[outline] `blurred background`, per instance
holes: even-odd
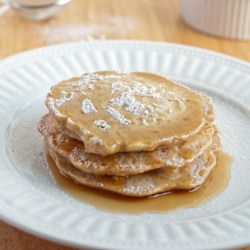
[[[204,34],[197,31],[189,26],[181,17],[181,4],[179,0],[73,0],[55,16],[47,20],[41,21],[34,21],[25,19],[19,16],[20,12],[16,8],[0,14],[0,57],[4,57],[21,51],[50,44],[77,41],[94,40],[117,39],[128,39],[149,40],[180,43],[214,50],[244,59],[250,61],[250,40],[232,40]],[[13,2],[20,2],[38,4],[45,1],[52,2],[56,0],[16,0]],[[218,3],[224,1],[228,2],[232,1],[237,2],[237,0],[204,0]],[[188,0],[183,0],[189,7],[192,1]],[[194,13],[201,13],[197,10],[190,15],[197,18]],[[250,22],[246,28],[250,32]],[[249,0],[243,0],[246,2],[250,5]],[[213,16],[210,20],[214,20]],[[203,0],[195,1],[202,2]],[[216,14],[221,15],[221,13]]]

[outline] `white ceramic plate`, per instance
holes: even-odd
[[[124,41],[84,42],[53,46],[30,51],[0,61],[0,215],[2,219],[13,225],[38,236],[71,245],[85,247],[117,249],[200,249],[233,247],[250,243],[250,186],[249,182],[250,172],[250,65],[242,61],[226,56],[208,51],[179,45],[147,42]],[[76,201],[58,188],[50,178],[43,159],[43,141],[36,129],[36,125],[42,114],[46,112],[43,102],[46,94],[52,84],[64,79],[87,72],[108,69],[131,71],[145,71],[158,73],[189,85],[212,96],[216,105],[218,126],[222,130],[224,150],[234,157],[230,182],[226,190],[201,207],[185,209],[165,214],[147,213],[139,215],[113,214],[101,211],[89,205]]]

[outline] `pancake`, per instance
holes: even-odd
[[[215,126],[213,125],[206,127],[199,133],[182,144],[167,148],[159,148],[151,152],[133,152],[117,153],[113,155],[103,157],[98,155],[85,152],[84,144],[81,142],[70,137],[64,133],[54,116],[50,114],[46,114],[41,120],[38,126],[39,131],[43,134],[50,147],[58,154],[67,159],[76,167],[85,172],[102,175],[114,175],[121,176],[132,175],[159,168],[170,166],[173,168],[180,167],[191,162],[205,151],[212,143],[214,137],[219,135]]]
[[[138,197],[149,196],[157,193],[168,192],[176,190],[191,190],[203,184],[216,164],[216,151],[214,151],[210,148],[201,156],[196,159],[191,163],[183,167],[174,169],[172,168],[161,168],[136,175],[120,177],[116,176],[96,175],[84,172],[76,168],[65,158],[61,156],[48,146],[49,152],[61,174],[73,180],[74,182],[88,186],[110,191],[128,196]],[[214,147],[219,149],[219,145]]]
[[[222,148],[218,129],[215,124],[215,113],[211,98],[201,95],[184,86],[172,82],[162,77],[153,74],[136,72],[132,73],[122,73],[107,71],[86,74],[61,82],[52,87],[46,99],[46,104],[50,112],[43,116],[38,125],[38,129],[43,136],[50,154],[61,174],[80,184],[113,192],[128,196],[141,197],[177,190],[191,190],[203,184],[216,164],[218,151]]]
[[[211,107],[211,103],[208,98],[202,96],[188,88],[172,82],[162,77],[153,74],[136,72],[127,74],[115,72],[107,71],[85,74],[81,77],[69,79],[58,84],[51,88],[46,100],[46,104],[51,113],[53,113],[62,126],[75,135],[84,143],[84,148],[85,152],[106,156],[121,152],[153,151],[157,148],[171,145],[177,141],[185,140],[201,131],[207,121],[207,116],[213,122],[213,110]]]
[[[203,95],[202,97],[204,106],[205,108],[205,125],[203,126],[208,126],[214,124],[215,116],[214,108],[211,99],[208,97]],[[58,122],[58,124],[64,131],[64,133],[70,137],[75,139],[81,141],[81,138],[76,134],[72,131],[65,127],[62,123]],[[181,139],[175,139],[170,143],[172,144],[167,144],[164,146],[166,146],[183,143],[190,137],[195,135],[189,135],[191,136]]]

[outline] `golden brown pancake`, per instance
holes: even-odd
[[[204,126],[207,120],[207,115],[213,122],[213,109],[211,109],[211,104],[208,98],[202,96],[188,88],[170,81],[162,77],[153,74],[136,72],[127,74],[115,72],[106,71],[87,74],[80,77],[61,82],[53,87],[47,97],[46,104],[52,114],[53,113],[61,124],[80,139],[84,144],[84,150],[88,153],[92,153],[104,156],[120,152],[154,151],[158,147],[168,146],[176,141],[184,140],[198,133]]]
[[[170,147],[158,148],[154,151],[150,152],[130,152],[118,153],[104,157],[86,152],[83,143],[70,137],[64,133],[54,116],[51,114],[46,114],[41,120],[39,124],[39,130],[44,136],[50,148],[52,148],[56,153],[70,161],[74,166],[83,171],[94,174],[123,176],[132,175],[145,172],[154,169],[170,166],[173,168],[180,167],[189,163],[202,154],[212,144],[214,137],[218,136],[218,132],[215,126],[211,125],[203,128],[201,132],[190,138],[184,143]]]
[[[209,149],[202,155],[189,164],[180,168],[162,168],[135,175],[127,176],[118,176],[96,175],[84,172],[76,168],[65,158],[61,156],[48,146],[50,154],[61,174],[73,180],[74,182],[88,186],[110,191],[129,196],[140,197],[152,195],[157,193],[173,191],[174,190],[188,190],[196,188],[205,182],[209,174],[216,164],[216,151]],[[220,147],[218,144],[216,148]]]

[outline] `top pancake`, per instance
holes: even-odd
[[[47,97],[46,104],[49,109],[57,118],[63,126],[74,133],[83,141],[86,152],[102,155],[102,156],[109,155],[119,152],[144,151],[153,151],[158,147],[164,145],[168,145],[175,140],[185,139],[199,132],[206,122],[207,104],[202,96],[188,88],[172,82],[162,77],[153,74],[136,72],[127,74],[123,73],[106,71],[86,74],[81,77],[64,81],[52,87],[50,92]]]

